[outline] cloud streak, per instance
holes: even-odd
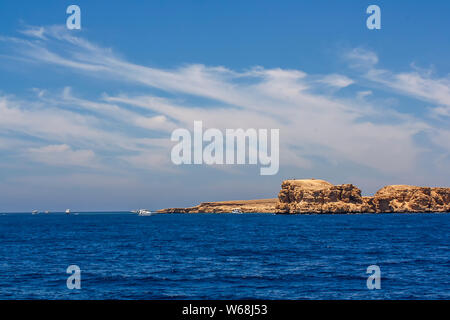
[[[428,152],[415,138],[424,134],[440,153],[448,152],[448,130],[436,128],[426,119],[416,117],[411,113],[402,113],[368,101],[364,97],[375,95],[372,87],[359,88],[357,92],[350,90],[344,95],[339,94],[355,85],[363,86],[356,78],[334,73],[322,75],[308,74],[301,70],[291,70],[278,68],[268,69],[258,66],[239,71],[220,66],[193,64],[171,69],[165,69],[135,64],[117,55],[113,50],[100,47],[82,38],[72,36],[62,27],[32,27],[21,33],[28,38],[2,37],[2,41],[23,61],[45,66],[47,70],[58,68],[100,81],[113,81],[126,85],[121,92],[106,92],[93,99],[84,98],[82,94],[74,94],[71,88],[63,88],[60,92],[37,90],[34,100],[0,95],[0,145],[7,145],[8,139],[22,139],[27,142],[21,155],[49,166],[82,166],[92,169],[92,163],[114,171],[127,172],[131,167],[169,175],[178,174],[191,168],[175,168],[170,161],[170,132],[178,127],[191,128],[194,120],[202,120],[205,126],[217,128],[280,128],[280,165],[295,176],[296,169],[311,170],[318,165],[343,167],[356,166],[370,169],[381,174],[405,177],[419,169],[418,159]],[[366,80],[397,93],[434,104],[434,114],[449,115],[450,83],[448,78],[437,79],[417,71],[397,73],[378,68],[379,57],[373,52],[356,49],[346,55],[351,67],[359,71]],[[127,92],[126,88],[137,84],[139,89]],[[76,93],[84,88],[75,88]],[[161,94],[154,94],[156,88]]]

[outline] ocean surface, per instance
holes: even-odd
[[[225,214],[160,215],[141,217],[127,213],[81,213],[77,215],[52,214],[48,215],[14,214],[0,214],[0,299],[450,299],[450,214],[315,215]],[[68,265],[78,265],[81,270],[81,289],[69,290],[66,285]],[[369,290],[366,285],[369,265],[379,265],[381,272],[381,290]]]

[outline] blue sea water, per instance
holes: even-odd
[[[48,215],[8,214],[0,216],[0,299],[325,299],[450,299],[450,214],[315,215],[223,214],[159,215],[144,217],[123,213],[106,213],[92,214],[84,213],[77,215],[52,214]],[[74,264],[81,268],[81,290],[70,290],[66,287],[67,267]],[[378,265],[381,270],[381,290],[369,290],[366,285],[368,265]]]

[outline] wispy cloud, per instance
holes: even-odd
[[[434,76],[432,70],[420,69],[412,65],[412,70],[404,72],[395,72],[377,67],[379,59],[375,52],[359,48],[351,51],[346,55],[349,60],[352,67],[355,67],[363,71],[365,78],[392,90],[397,93],[407,95],[437,105],[435,112],[441,115],[448,115],[450,104],[450,75],[446,77],[438,77]]]
[[[158,172],[165,169],[168,175],[172,170],[169,155],[171,145],[169,133],[177,127],[191,127],[194,120],[202,120],[206,126],[220,128],[280,128],[281,165],[290,168],[312,169],[319,162],[335,166],[354,165],[372,169],[379,173],[406,176],[418,169],[417,159],[427,151],[416,140],[416,135],[423,134],[436,141],[435,146],[444,150],[446,130],[435,128],[424,119],[371,103],[361,98],[375,94],[370,87],[355,92],[351,91],[344,96],[336,94],[337,90],[358,84],[358,80],[348,76],[334,73],[323,75],[308,74],[301,70],[269,69],[258,66],[239,71],[221,66],[185,65],[171,70],[131,63],[110,49],[100,47],[84,39],[72,36],[62,27],[33,27],[21,33],[31,38],[1,38],[3,42],[10,45],[16,56],[31,62],[46,65],[49,71],[53,67],[63,68],[68,72],[80,73],[92,79],[114,81],[128,85],[139,84],[139,88],[129,92],[125,89],[120,92],[106,92],[93,99],[83,98],[83,94],[74,94],[69,87],[57,92],[38,90],[34,101],[4,96],[0,98],[0,134],[16,139],[19,134],[37,138],[26,150],[39,161],[55,165],[86,164],[94,159],[98,163],[111,164],[125,170],[127,166]],[[347,54],[349,61],[366,79],[400,93],[436,104],[435,112],[445,113],[450,104],[449,79],[438,79],[417,72],[397,73],[377,68],[379,57],[371,51],[356,49]],[[154,89],[161,91],[165,95],[156,95]],[[75,88],[74,92],[80,92],[83,88]],[[332,87],[336,90],[325,90]]]
[[[330,86],[340,88],[344,88],[349,86],[354,83],[354,81],[348,77],[343,75],[335,74],[331,74],[325,76],[321,79],[318,81]]]
[[[74,150],[69,146],[65,144],[59,145],[50,145],[42,147],[36,148],[32,148],[28,149],[28,154],[31,159],[35,161],[41,162],[49,165],[56,166],[69,166],[98,167],[96,159],[95,154],[92,150]]]

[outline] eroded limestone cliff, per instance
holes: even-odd
[[[282,183],[282,188],[279,194],[279,200],[276,206],[276,213],[370,213],[393,212],[450,212],[450,188],[439,188],[421,187],[402,185],[395,185],[387,186],[381,189],[372,197],[365,197],[361,196],[361,190],[352,184],[333,185],[324,180],[306,179],[304,180],[287,180]]]
[[[422,187],[402,185],[390,185],[383,188],[376,192],[372,200],[373,207],[376,212],[450,212],[450,188],[428,187]]]
[[[193,207],[185,208],[172,208],[159,210],[160,213],[231,213],[235,208],[244,213],[282,213],[286,214],[295,213],[372,213],[393,212],[398,213],[405,212],[450,212],[450,188],[436,188],[399,185],[393,185],[384,187],[378,191],[371,197],[361,196],[361,190],[352,184],[334,185],[324,180],[312,179],[304,179],[300,180],[287,180],[283,182],[277,199],[244,200],[238,201],[205,202]]]

